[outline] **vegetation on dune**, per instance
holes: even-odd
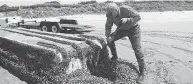
[[[18,7],[9,7],[8,5],[4,4],[0,6],[0,12],[15,11],[19,10],[18,9]]]
[[[28,6],[26,6],[14,7],[19,9],[16,11],[12,11],[5,13],[4,14],[4,15],[9,16],[13,16],[18,15],[27,18],[32,18],[45,17],[62,16],[66,15],[83,14],[104,14],[105,12],[106,5],[105,3],[107,2],[101,3],[97,3],[99,2],[93,1],[81,2],[75,5],[71,5],[61,4],[59,2],[53,1],[52,2],[48,2],[41,4],[34,5]],[[137,2],[132,1],[128,2],[115,2],[119,5],[128,5],[140,12],[148,12],[165,11],[177,11],[188,10],[192,10],[193,8],[193,1],[145,1]],[[2,6],[4,7],[0,7],[0,10],[4,9],[8,6]]]

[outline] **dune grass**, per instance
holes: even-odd
[[[17,11],[7,12],[3,14],[6,16],[13,16],[17,15],[26,18],[33,18],[48,17],[52,17],[69,15],[86,14],[105,14],[106,3],[86,3],[85,4],[69,5],[56,5],[57,7],[50,5],[46,6],[45,4],[41,5],[42,4],[37,5],[27,6],[23,6]],[[119,5],[128,5],[132,7],[138,11],[139,12],[150,12],[175,11],[184,11],[193,10],[193,1],[140,1],[138,2],[133,1],[129,2],[115,2]]]

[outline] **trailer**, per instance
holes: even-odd
[[[21,22],[18,22],[18,26],[21,27],[29,29],[32,28],[37,28],[41,30],[41,31],[50,32],[58,33],[64,31],[73,30],[86,29],[91,28],[94,26],[86,25],[79,25],[77,21],[78,20],[68,19],[61,19],[58,21],[45,21],[47,20],[38,22],[36,20],[32,21],[26,21],[22,20]]]

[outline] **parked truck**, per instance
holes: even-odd
[[[8,19],[6,18],[0,18],[0,27],[6,27],[8,22]]]
[[[0,20],[0,27],[16,27],[17,26],[17,22],[20,21],[20,17],[1,17]]]

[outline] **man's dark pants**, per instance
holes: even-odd
[[[115,34],[115,32],[110,35],[113,35],[114,36],[114,40],[111,44],[110,42],[109,45],[108,45],[112,53],[112,55],[117,57],[117,53],[116,48],[114,41],[118,40],[122,38],[123,37],[128,36],[130,40],[132,47],[135,53],[136,58],[137,58],[138,63],[143,63],[144,61],[144,56],[142,52],[141,45],[141,37],[140,26],[138,25],[136,26],[135,26],[129,30],[120,30],[122,29],[118,30]]]

